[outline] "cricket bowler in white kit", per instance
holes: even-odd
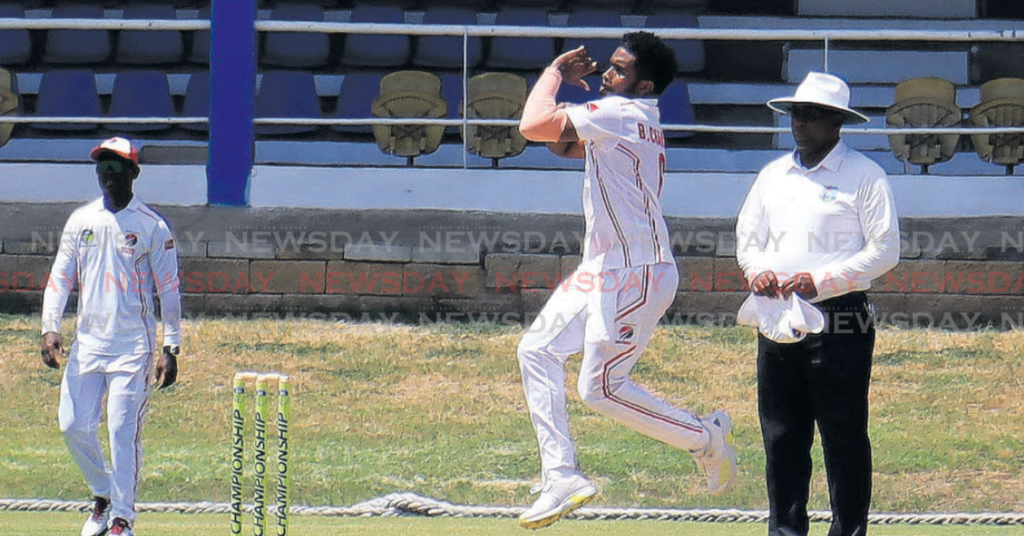
[[[112,138],[100,144],[89,155],[97,162],[96,171],[103,196],[75,211],[67,221],[44,295],[42,315],[42,361],[51,368],[60,368],[57,356],[62,355],[61,320],[73,287],[77,283],[79,295],[75,342],[71,345],[60,391],[59,425],[71,453],[94,496],[94,507],[81,531],[82,536],[114,535],[131,536],[136,515],[135,506],[142,456],[141,431],[150,392],[149,378],[155,367],[156,385],[161,389],[175,383],[180,342],[180,305],[177,252],[174,239],[166,221],[132,194],[132,183],[139,174],[138,151],[126,138]],[[107,398],[107,420],[111,457],[108,465],[97,435],[104,394]],[[154,286],[159,291],[163,334],[163,352],[155,364],[157,324],[154,318]]]
[[[543,477],[538,500],[518,518],[521,526],[531,529],[544,528],[592,499],[598,491],[579,469],[568,423],[565,362],[573,353],[583,352],[578,388],[582,400],[590,408],[640,433],[693,453],[713,493],[723,492],[734,479],[736,459],[732,445],[731,418],[721,410],[704,417],[666,403],[629,379],[630,373],[676,293],[679,278],[659,200],[664,186],[665,150],[656,99],[672,80],[677,66],[672,49],[650,32],[627,33],[602,78],[601,99],[576,106],[556,105],[555,96],[561,82],[588,87],[581,79],[598,68],[583,47],[561,55],[541,74],[526,103],[519,130],[530,141],[548,142],[549,150],[564,157],[586,159],[583,199],[586,228],[581,265],[558,286],[519,344],[518,353],[530,416],[539,441]]]

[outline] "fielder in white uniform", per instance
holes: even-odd
[[[84,536],[111,535],[130,536],[136,515],[135,504],[143,451],[140,436],[150,391],[148,379],[154,369],[157,329],[154,313],[154,286],[159,291],[163,334],[163,353],[155,365],[155,383],[160,390],[175,383],[180,340],[180,306],[176,244],[166,221],[132,194],[132,183],[139,174],[138,150],[125,138],[111,138],[94,149],[90,155],[95,161],[102,197],[76,210],[67,221],[44,295],[42,317],[42,361],[51,368],[60,368],[57,356],[64,353],[61,337],[61,318],[75,283],[79,291],[76,340],[71,348],[60,392],[59,425],[73,458],[79,466],[94,497],[94,508],[80,532]],[[106,462],[97,433],[105,393],[111,460]]]
[[[677,291],[678,276],[660,203],[664,185],[665,145],[656,99],[672,80],[677,66],[673,50],[650,32],[626,33],[602,78],[601,99],[576,106],[556,105],[555,96],[561,82],[588,87],[581,79],[598,68],[583,47],[561,55],[543,72],[527,100],[519,130],[528,140],[546,142],[552,152],[570,158],[587,158],[583,195],[586,228],[582,263],[555,291],[517,347],[529,411],[540,445],[543,479],[538,500],[519,517],[521,526],[532,529],[545,527],[595,497],[596,489],[579,470],[569,428],[566,404],[566,359],[576,352],[584,352],[577,390],[587,406],[638,432],[693,453],[714,494],[726,490],[736,473],[730,418],[720,410],[703,418],[667,403],[633,382],[629,375]]]

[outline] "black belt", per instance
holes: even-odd
[[[812,304],[824,313],[837,312],[859,312],[867,310],[867,295],[863,292],[853,292]]]
[[[842,331],[849,330],[858,334],[869,327],[873,327],[874,319],[869,307],[867,297],[864,292],[853,292],[835,297],[813,304],[822,311],[826,322],[825,333],[835,333],[837,329]]]

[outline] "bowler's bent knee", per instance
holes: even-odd
[[[610,414],[614,404],[609,397],[614,394],[617,386],[605,386],[602,382],[585,379],[582,374],[577,384],[578,393],[582,401],[587,407],[600,414],[607,416]]]

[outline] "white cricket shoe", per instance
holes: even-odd
[[[718,410],[700,419],[710,434],[710,442],[704,449],[693,453],[698,466],[707,478],[709,492],[716,495],[724,492],[733,484],[737,471],[737,462],[732,431],[733,425],[730,416],[722,410]]]
[[[597,492],[593,484],[583,476],[577,473],[568,478],[556,478],[546,479],[542,485],[532,489],[531,493],[540,492],[540,496],[530,508],[519,516],[519,525],[524,528],[534,530],[546,527],[556,522],[564,516],[591,501]]]
[[[108,532],[108,524],[111,507],[110,501],[106,497],[94,496],[94,504],[89,516],[85,522],[81,530],[81,536],[102,536]]]

